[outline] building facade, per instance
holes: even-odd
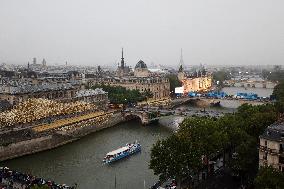
[[[124,87],[129,90],[139,90],[139,92],[144,93],[142,92],[150,91],[153,95],[152,99],[161,99],[168,98],[170,94],[170,83],[167,77],[161,76],[151,75],[150,71],[147,69],[147,65],[141,60],[135,65],[134,75],[130,76],[120,77],[107,77],[90,80],[88,84],[90,88],[91,87],[97,84],[102,84],[114,86],[119,86]]]
[[[284,172],[284,122],[280,122],[282,123],[277,123],[270,125],[260,137],[259,156],[259,166],[272,166],[272,167],[281,171]]]
[[[150,71],[148,69],[146,64],[141,60],[136,64],[134,72],[134,77],[149,77],[150,75]]]
[[[74,85],[66,83],[63,83],[59,84],[53,84],[31,85],[9,86],[1,86],[0,89],[0,100],[4,100],[8,101],[11,105],[15,105],[24,101],[30,98],[44,98],[52,100],[60,100],[71,99],[75,97],[76,93],[77,92],[81,89],[81,85]]]
[[[74,98],[72,98],[72,101],[83,101],[89,103],[94,104],[100,109],[106,109],[108,106],[109,101],[108,98],[108,93],[104,91],[100,88],[96,88],[95,90],[91,89],[83,89],[77,92]]]
[[[210,90],[210,89],[212,86],[212,75],[203,71],[202,73],[201,71],[195,72],[198,74],[190,76],[186,76],[186,75],[183,69],[182,64],[179,69],[178,75],[178,79],[181,81],[183,89],[183,94],[187,94],[190,92],[200,92]]]

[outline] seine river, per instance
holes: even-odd
[[[271,94],[272,96],[273,90],[274,89],[262,88],[252,88],[236,87],[225,87],[221,90],[223,91],[229,95],[235,95],[239,92],[248,93],[254,93],[258,94],[259,97],[270,97]]]
[[[53,180],[59,183],[65,183],[69,185],[77,183],[79,189],[92,189],[96,188],[103,189],[113,189],[116,181],[116,189],[144,189],[144,180],[148,189],[158,179],[148,167],[150,159],[150,150],[152,146],[158,139],[162,139],[168,136],[177,128],[179,123],[184,119],[180,117],[172,116],[173,117],[164,118],[159,121],[164,125],[156,124],[157,125],[142,126],[136,121],[132,121],[120,124],[114,127],[103,130],[89,135],[77,141],[58,148],[18,158],[0,163],[0,166],[7,166],[12,169]],[[102,160],[106,153],[137,139],[142,145],[142,152],[117,162],[111,165],[103,165]],[[250,88],[246,90],[243,88],[237,88],[229,87],[222,90],[232,95],[238,92],[254,92],[261,96],[268,96],[273,93],[271,89],[258,89]],[[233,104],[229,104],[228,108],[207,108],[207,111],[212,111],[231,112],[235,110]],[[196,111],[202,110],[202,108],[192,107],[184,105],[178,108],[183,110],[190,109]]]
[[[165,126],[157,125],[142,126],[137,121],[131,121],[89,135],[77,141],[58,148],[26,156],[0,163],[0,166],[7,166],[13,169],[39,176],[51,179],[59,183],[65,183],[69,185],[77,183],[79,189],[92,189],[96,188],[103,189],[109,189],[114,188],[116,176],[116,188],[121,189],[144,189],[144,179],[147,188],[158,179],[148,167],[150,159],[150,150],[153,144],[159,139],[167,138],[174,130]],[[103,165],[102,160],[106,153],[137,139],[142,144],[142,152],[134,155],[126,159],[116,162],[111,165]]]

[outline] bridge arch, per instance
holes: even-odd
[[[124,119],[128,120],[135,119],[136,119],[140,120],[143,125],[145,125],[149,123],[149,115],[145,112],[125,112],[124,114],[123,112]]]

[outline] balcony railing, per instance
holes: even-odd
[[[281,152],[279,150],[275,149],[268,148],[267,146],[261,146],[258,148],[262,151],[267,152],[273,155],[277,155],[275,154],[279,155],[277,154],[283,153],[283,151]]]
[[[264,164],[262,165],[267,165],[268,161],[264,159],[259,159],[259,163]]]
[[[263,146],[261,145],[259,146],[260,150],[265,151],[263,150],[267,150],[267,146]]]

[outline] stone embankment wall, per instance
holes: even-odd
[[[175,108],[183,104],[188,102],[189,100],[190,99],[184,97],[182,98],[172,100],[170,107],[173,108]]]
[[[0,146],[0,161],[1,161],[18,157],[25,155],[31,154],[42,151],[51,149],[74,141],[77,140],[86,135],[99,130],[114,126],[123,121],[124,121],[124,119],[122,115],[121,117],[121,113],[117,113],[113,115],[108,119],[108,120],[97,126],[95,122],[90,126],[83,127],[69,133],[62,133],[58,132],[45,136],[43,136],[15,143],[10,144],[6,146]]]
[[[99,124],[93,123],[89,126],[86,126],[79,129],[77,129],[73,131],[66,132],[65,134],[70,135],[68,136],[81,137],[87,135],[93,132],[94,132],[110,127],[114,126],[123,121],[125,120],[121,114],[122,113],[117,113],[113,115],[112,116],[112,117],[102,123]]]
[[[37,152],[54,148],[72,141],[75,140],[69,137],[50,135],[48,136],[44,136],[37,138],[32,139],[11,144],[7,146],[0,146],[0,161],[1,161],[29,154],[32,154]]]

